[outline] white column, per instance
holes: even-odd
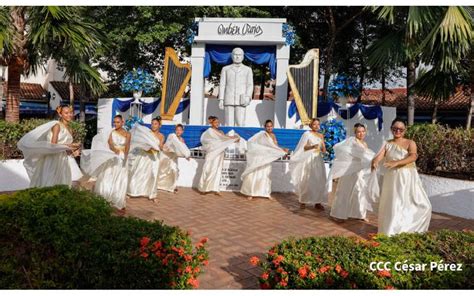
[[[189,120],[189,124],[194,125],[201,125],[205,123],[203,118],[204,102],[204,84],[203,71],[204,67],[205,47],[204,43],[193,44],[192,50],[191,63],[192,67],[191,86],[190,107]]]
[[[287,95],[288,87],[287,74],[286,74],[288,66],[289,60],[290,47],[286,45],[277,45],[276,55],[277,61],[277,66],[275,98],[275,127],[280,128],[286,128],[286,116],[287,118],[286,109]]]

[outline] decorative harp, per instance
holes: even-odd
[[[290,65],[287,71],[288,79],[301,120],[302,124],[308,124],[312,118],[317,117],[317,107],[319,88],[319,49],[310,49],[305,55],[303,61],[297,65]]]
[[[162,89],[161,110],[161,116],[163,120],[173,120],[176,111],[191,77],[191,66],[187,63],[181,63],[176,53],[172,48],[166,47],[165,51],[164,66]]]

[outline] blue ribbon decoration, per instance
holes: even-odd
[[[244,57],[248,60],[255,64],[262,65],[269,65],[271,80],[276,78],[276,46],[240,46],[244,52]],[[228,65],[232,63],[232,51],[236,46],[216,45],[210,45],[206,45],[204,64],[204,69],[203,73],[205,78],[209,78],[211,71],[211,61],[221,65]]]
[[[130,109],[131,104],[135,99],[121,100],[117,99],[119,98],[114,98],[112,105],[112,114],[111,123],[113,127],[113,119],[117,112],[125,112]],[[162,99],[158,98],[158,99],[150,103],[145,102],[141,100],[140,101],[142,104],[142,113],[146,115],[153,114],[160,103]],[[190,99],[188,99],[180,102],[177,109],[176,114],[180,114],[181,113],[188,108],[190,103]]]
[[[353,118],[358,112],[360,110],[364,118],[370,120],[378,119],[378,130],[381,131],[383,127],[383,112],[381,106],[368,106],[358,103],[353,105],[346,110],[340,110],[341,106],[333,102],[318,102],[317,117],[323,117],[329,114],[332,108],[344,119]],[[288,111],[288,117],[291,118],[296,114],[296,120],[297,122],[300,118],[296,105],[296,102],[293,100],[290,104]]]

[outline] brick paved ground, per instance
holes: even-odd
[[[264,199],[255,199],[251,201],[235,193],[222,193],[221,197],[213,195],[202,195],[191,189],[181,188],[178,194],[162,192],[158,203],[154,203],[144,198],[135,198],[127,200],[127,215],[149,220],[157,219],[162,220],[169,225],[174,225],[191,231],[193,240],[197,241],[204,236],[209,238],[208,248],[210,257],[210,264],[205,269],[205,273],[199,277],[201,288],[208,289],[250,289],[258,287],[257,277],[262,272],[256,267],[251,266],[248,262],[250,257],[255,255],[262,257],[271,246],[280,241],[291,236],[297,237],[337,235],[367,237],[368,233],[376,232],[376,218],[373,214],[369,215],[370,222],[351,220],[340,223],[328,219],[329,207],[324,211],[320,211],[308,208],[304,210],[300,210],[295,196],[291,194],[274,194],[275,202]],[[459,230],[467,228],[474,229],[474,221],[433,213],[430,230],[446,228]]]

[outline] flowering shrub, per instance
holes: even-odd
[[[121,90],[126,93],[130,93],[136,91],[142,91],[146,94],[154,91],[156,87],[156,81],[155,77],[145,70],[139,67],[138,69],[128,72],[124,77],[121,83]]]
[[[360,84],[353,79],[344,75],[337,75],[329,84],[328,88],[329,94],[331,94],[334,99],[341,97],[359,97],[359,92]]]
[[[323,134],[327,151],[327,152],[324,156],[324,161],[332,161],[334,158],[334,145],[342,141],[346,138],[346,132],[344,124],[342,121],[333,119],[325,122],[321,124],[320,128],[320,132]]]
[[[208,261],[208,255],[205,249],[207,238],[203,238],[194,247],[188,234],[175,227],[167,226],[157,221],[151,222],[134,218],[112,216],[113,210],[104,199],[88,191],[70,189],[64,186],[30,189],[17,192],[13,195],[0,195],[0,283],[0,288],[83,289],[185,289],[199,287],[197,278]]]
[[[407,128],[406,136],[416,142],[418,158],[416,163],[420,172],[427,174],[438,175],[446,177],[451,177],[474,180],[474,135],[473,130],[469,131],[462,128],[451,128],[436,124],[417,124]]]
[[[275,246],[269,250],[264,261],[256,257],[250,258],[250,264],[262,266],[263,271],[258,280],[262,289],[404,289],[414,289],[459,288],[468,289],[474,286],[472,279],[474,275],[474,254],[473,250],[474,234],[471,230],[461,231],[452,231],[445,230],[434,233],[416,234],[406,233],[390,237],[382,235],[372,235],[369,240],[352,237],[313,237],[301,239],[289,239]],[[462,264],[462,271],[431,270],[430,262]],[[394,270],[398,266],[400,270],[404,264],[418,264],[427,263],[426,269],[422,271],[406,271]],[[371,262],[391,262],[390,269],[371,270]],[[394,266],[397,261],[400,265]]]

